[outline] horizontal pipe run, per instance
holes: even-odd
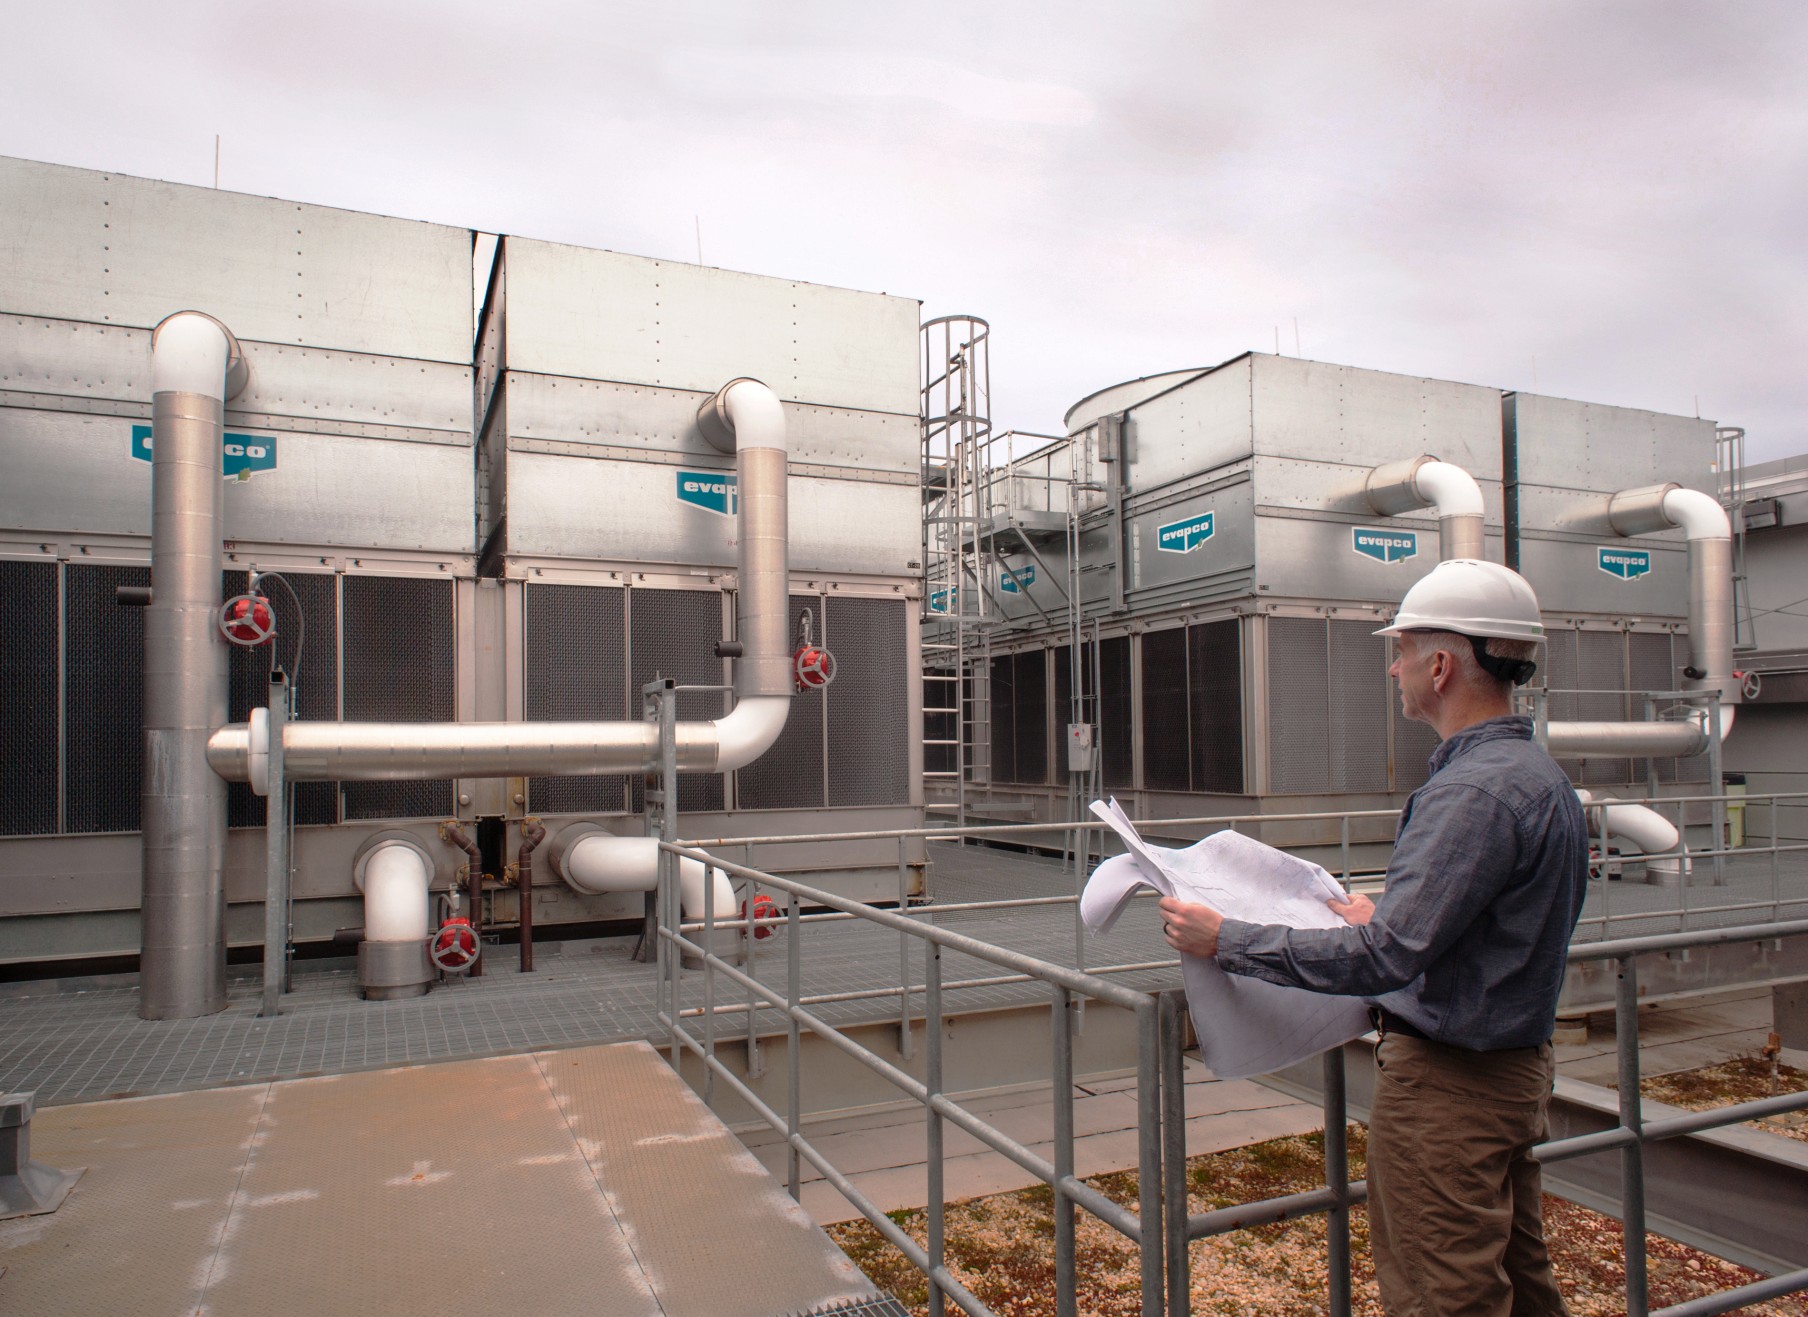
[[[1574,758],[1602,755],[1649,758],[1692,757],[1708,750],[1710,736],[1704,716],[1685,722],[1550,722],[1545,746],[1553,758]]]

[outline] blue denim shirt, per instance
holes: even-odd
[[[1216,957],[1223,970],[1327,993],[1363,996],[1437,1041],[1479,1051],[1539,1045],[1551,1038],[1568,943],[1585,897],[1588,843],[1584,813],[1565,774],[1532,739],[1531,719],[1511,715],[1474,724],[1441,743],[1430,759],[1432,775],[1410,798],[1401,817],[1385,887],[1369,924],[1313,931],[1225,920]]]

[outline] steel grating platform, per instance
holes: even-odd
[[[512,947],[491,947],[484,977],[446,982],[422,998],[381,1003],[360,1001],[351,962],[302,963],[277,1018],[259,1019],[259,967],[234,969],[226,1011],[186,1022],[139,1020],[135,976],[13,984],[0,990],[0,1091],[36,1091],[40,1106],[161,1093],[648,1037],[656,1031],[655,971],[631,960],[632,938],[536,946],[537,973],[520,974]],[[1141,964],[1170,958],[1152,910],[1129,912],[1109,937],[1078,939],[1071,905],[980,911],[937,910],[950,903],[1072,894],[1076,878],[1058,859],[989,847],[934,843],[933,905],[914,909],[917,917],[988,942],[1068,965]],[[1767,852],[1732,860],[1725,885],[1711,885],[1704,874],[1683,889],[1616,881],[1592,886],[1577,938],[1620,937],[1808,916],[1808,870],[1773,869]],[[801,934],[804,992],[830,994],[896,986],[900,971],[900,934],[846,921],[806,925]],[[1032,983],[948,990],[945,1004],[955,1013],[1007,1008],[1046,1000],[1046,990]],[[895,997],[814,1006],[827,1021],[841,1026],[898,1017]],[[754,974],[783,990],[787,933],[755,945]],[[943,962],[945,980],[995,977],[996,966],[950,954]],[[1177,970],[1157,968],[1115,975],[1129,987],[1152,990],[1177,984]],[[688,971],[682,978],[685,1004],[702,1002],[702,974]],[[912,941],[910,977],[922,982],[922,944]],[[718,985],[717,1002],[745,1000],[725,981]],[[767,1010],[760,1027],[778,1028],[780,1016]]]
[[[34,1121],[34,1151],[41,1161],[88,1170],[59,1212],[0,1223],[0,1306],[10,1313],[284,1313],[502,1311],[704,1317],[897,1312],[647,1044],[629,1043],[52,1108]]]

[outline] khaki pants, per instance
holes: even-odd
[[[1523,1154],[1544,1137],[1555,1066],[1550,1045],[1482,1054],[1391,1033],[1377,1047],[1377,1084],[1367,1147],[1371,1240],[1382,1301],[1391,1317],[1507,1317],[1568,1313],[1553,1276],[1542,1233],[1539,1168]]]

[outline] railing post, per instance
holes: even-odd
[[[1349,1317],[1351,1306],[1350,1236],[1349,1223],[1349,1177],[1345,1058],[1341,1046],[1334,1046],[1323,1053],[1323,1095],[1325,1179],[1336,1201],[1327,1214],[1329,1311],[1333,1317]]]
[[[941,949],[938,943],[925,939],[926,1053],[925,1083],[927,1091],[926,1165],[928,1204],[928,1257],[932,1273],[944,1268],[945,1224],[943,1144],[943,1118],[932,1102],[942,1094],[942,1052]],[[945,1317],[945,1293],[933,1274],[929,1278],[929,1317]]]
[[[659,891],[657,897],[657,926],[664,932],[657,939],[664,962],[668,1013],[670,1062],[675,1071],[681,1064],[679,1002],[683,951],[675,940],[679,935],[679,920],[676,916],[677,904],[677,857],[663,849],[660,854]]]
[[[1184,993],[1169,990],[1160,995],[1162,1083],[1161,1087],[1163,1194],[1167,1281],[1167,1311],[1171,1317],[1186,1317],[1190,1310],[1190,1259],[1187,1240],[1188,1206],[1184,1088],[1184,1060],[1182,1052]]]
[[[1075,1254],[1075,1208],[1062,1183],[1074,1174],[1073,1045],[1072,993],[1067,988],[1054,984],[1051,1017],[1051,1040],[1053,1056],[1053,1114],[1054,1162],[1056,1182],[1053,1186],[1054,1233],[1056,1261],[1056,1317],[1077,1317]]]
[[[1727,815],[1721,739],[1723,722],[1721,705],[1717,699],[1709,703],[1709,761],[1713,799],[1712,814],[1714,831],[1713,868],[1713,885],[1720,886],[1726,884],[1726,852],[1728,844]]]
[[[714,1106],[715,1070],[715,938],[714,866],[706,862],[703,868],[703,916],[702,955],[704,979],[703,1010],[704,1032],[704,1101],[713,1112]]]
[[[796,1014],[801,1007],[801,907],[799,895],[794,891],[788,894],[786,931],[787,935],[787,1006],[788,1044],[787,1175],[790,1194],[795,1201],[800,1198],[800,1155],[795,1144],[801,1130],[801,1028]]]
[[[748,881],[745,886],[742,909],[741,945],[744,949],[743,960],[748,978],[757,979],[756,931],[752,922],[761,889],[759,883]],[[758,1040],[757,1021],[761,1000],[750,987],[748,994],[746,1049],[748,1079],[753,1080],[763,1077],[765,1070],[763,1051]],[[743,846],[743,868],[752,869],[752,845]]]
[[[1162,1215],[1162,1155],[1161,1084],[1163,1035],[1158,999],[1151,996],[1137,1012],[1138,1040],[1138,1166],[1142,1299],[1142,1317],[1160,1317],[1163,1311],[1164,1272],[1163,1247],[1165,1234]]]
[[[910,935],[901,929],[899,933],[900,995],[899,1054],[902,1059],[909,1060],[913,1057],[913,1042],[911,1034],[909,955],[910,951]],[[898,838],[897,875],[898,911],[900,915],[908,914],[908,881],[905,839],[901,834]]]
[[[1620,1125],[1638,1136],[1642,1129],[1636,957],[1624,956],[1618,958],[1615,1011]],[[1628,1317],[1645,1317],[1648,1305],[1646,1255],[1644,1185],[1641,1138],[1622,1149],[1622,1201],[1623,1249]]]

